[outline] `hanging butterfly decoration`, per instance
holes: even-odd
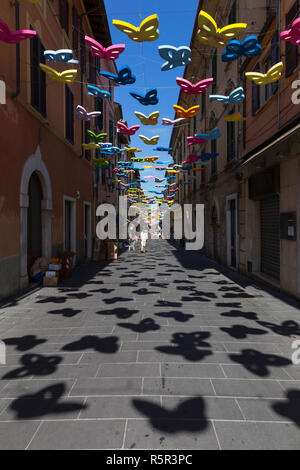
[[[188,145],[189,146],[196,145],[205,143],[206,141],[206,139],[193,136],[189,136],[187,137]]]
[[[172,152],[173,150],[173,148],[159,147],[152,149],[155,151],[163,151]]]
[[[153,157],[144,157],[144,162],[155,163],[158,159],[160,157],[155,156]]]
[[[213,83],[214,79],[212,78],[205,79],[195,84],[193,84],[189,81],[183,78],[176,77],[176,81],[177,83],[180,87],[182,92],[188,94],[200,94],[205,93],[208,87],[209,86]]]
[[[208,161],[212,159],[217,157],[220,154],[218,153],[209,153],[205,152],[203,153],[199,156],[199,160],[201,160],[203,162]]]
[[[61,49],[56,51],[52,50],[48,50],[44,51],[44,56],[46,60],[53,62],[65,63],[69,63],[78,64],[79,62],[80,61],[74,59],[73,56],[73,51],[69,49]]]
[[[146,137],[142,135],[139,135],[139,137],[145,144],[150,145],[156,145],[158,143],[160,136],[154,136],[151,138]]]
[[[221,132],[219,128],[220,127],[215,127],[214,129],[207,134],[195,134],[195,138],[196,137],[210,141],[215,140],[221,137]]]
[[[110,167],[110,163],[103,158],[96,159],[96,158],[92,160],[92,164],[97,167],[108,168]]]
[[[127,127],[123,122],[119,121],[118,120],[117,125],[118,129],[120,133],[121,134],[131,136],[135,134],[140,128],[140,126],[138,125]]]
[[[119,70],[118,74],[114,74],[109,72],[104,71],[100,71],[99,74],[105,77],[110,80],[111,80],[120,85],[128,85],[132,84],[136,82],[136,78],[132,73],[131,69],[127,66],[124,67],[123,67]]]
[[[200,108],[200,106],[198,105],[185,109],[182,107],[178,105],[173,105],[173,107],[175,110],[178,116],[184,118],[192,118],[196,115]]]
[[[94,118],[98,118],[101,114],[101,112],[100,111],[96,111],[88,113],[85,108],[80,105],[78,105],[76,109],[76,115],[77,119],[87,121],[89,121]]]
[[[258,43],[258,39],[256,35],[252,35],[247,37],[244,41],[232,40],[230,41],[222,55],[222,62],[230,62],[236,60],[241,57],[245,56],[246,58],[250,58],[255,56],[259,56],[262,52],[262,46]]]
[[[279,62],[273,66],[264,74],[257,72],[246,72],[245,75],[248,79],[252,80],[255,84],[260,85],[264,85],[278,81],[281,77],[284,65],[283,66],[283,62]]]
[[[104,142],[107,136],[107,133],[105,133],[97,134],[90,130],[87,130],[88,135],[90,136],[91,140],[97,144],[101,142]]]
[[[227,122],[236,122],[245,120],[245,117],[244,119],[241,113],[236,113],[234,114],[229,115],[225,117],[224,116],[224,120]]]
[[[186,119],[184,118],[180,118],[173,120],[166,118],[162,118],[162,124],[165,125],[169,126],[171,125],[175,125],[184,120]]]
[[[14,31],[10,30],[7,24],[1,19],[0,20],[0,41],[2,41],[9,44],[16,44],[23,40],[29,39],[37,35],[36,31],[30,30],[18,30]]]
[[[140,120],[143,125],[154,125],[158,124],[158,120],[160,112],[158,111],[156,111],[152,113],[148,116],[146,116],[142,113],[136,111],[135,113],[134,113],[139,120]]]
[[[92,150],[99,149],[98,145],[96,143],[92,142],[91,143],[83,144],[82,145],[83,149],[86,150]]]
[[[230,40],[233,39],[247,28],[247,23],[236,23],[228,25],[222,28],[218,28],[218,26],[214,18],[207,13],[201,10],[199,15],[198,22],[199,29],[197,34],[198,38],[201,42],[206,44],[210,46],[217,47],[224,46],[229,43]]]
[[[124,148],[126,152],[130,152],[134,153],[138,152],[137,153],[142,151],[142,150],[135,147],[126,147]]]
[[[87,36],[85,36],[85,41],[88,46],[89,46],[90,50],[93,55],[102,59],[109,60],[114,60],[118,59],[120,54],[125,50],[125,44],[119,44],[110,46],[106,48],[104,47],[98,42],[92,38]]]
[[[173,46],[169,45],[163,45],[158,47],[159,54],[166,62],[162,64],[161,69],[163,71],[173,70],[174,68],[182,66],[187,66],[191,61],[191,49],[186,46],[181,46],[177,48]]]
[[[94,96],[98,98],[106,99],[107,98],[111,98],[111,93],[107,91],[101,89],[95,86],[91,85],[87,85],[88,93],[88,95]]]
[[[159,38],[159,29],[158,31],[159,21],[158,16],[155,14],[144,19],[141,23],[139,27],[135,27],[135,26],[129,23],[123,21],[117,20],[113,20],[113,23],[119,30],[127,35],[129,39],[138,42],[150,41],[154,41]]]
[[[286,41],[287,41],[294,45],[299,46],[300,44],[300,18],[297,18],[292,24],[291,28],[288,30],[284,31],[280,33],[280,39]]]
[[[243,87],[239,87],[234,90],[227,96],[221,95],[209,95],[209,98],[223,103],[226,104],[231,104],[240,102],[244,100],[245,99],[245,95]]]
[[[158,93],[156,88],[152,88],[144,95],[142,95],[138,93],[130,92],[130,95],[137,100],[143,105],[146,106],[150,105],[154,105],[158,104],[159,100],[157,95]]]
[[[55,70],[54,69],[43,64],[40,64],[40,67],[43,72],[45,72],[48,77],[53,80],[58,82],[67,83],[73,83],[77,76],[77,70],[73,69],[67,70],[60,73]]]

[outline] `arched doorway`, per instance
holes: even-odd
[[[32,260],[37,256],[42,256],[49,260],[51,256],[51,232],[52,210],[52,192],[49,174],[41,155],[39,146],[35,153],[28,158],[24,166],[21,179],[20,190],[20,288],[28,286],[28,269]]]
[[[28,190],[28,210],[27,233],[27,270],[28,274],[31,267],[33,263],[36,258],[42,256],[42,202],[43,196],[41,184],[37,173],[35,171],[31,176],[29,181]]]

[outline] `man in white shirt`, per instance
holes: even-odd
[[[148,238],[148,231],[146,230],[142,230],[141,235],[140,233],[141,247],[141,252],[146,253],[146,245]]]

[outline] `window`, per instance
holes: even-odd
[[[235,158],[236,154],[235,147],[235,122],[227,122],[227,160],[228,162]],[[234,112],[234,108],[233,108],[230,113],[231,114],[235,113]]]
[[[85,133],[84,140],[87,144],[88,143],[90,142],[90,137],[88,133],[87,134],[87,130],[90,130],[90,121],[85,121],[84,124],[84,129]],[[91,151],[89,150],[85,150],[85,157],[89,162],[91,159]]]
[[[114,122],[111,120],[109,120],[109,142],[114,143]]]
[[[215,157],[211,159],[211,175],[213,175],[217,173],[217,157]],[[211,143],[211,153],[217,153],[217,142],[216,140],[212,140]]]
[[[65,126],[66,138],[70,143],[74,144],[74,99],[73,94],[70,89],[66,84],[65,89]]]
[[[96,75],[95,62],[95,58],[90,52],[89,54],[89,82],[94,85],[96,84]]]
[[[73,49],[78,57],[79,49],[79,17],[76,9],[73,5],[72,14],[73,34],[73,39],[72,37],[73,45]]]
[[[229,25],[230,24],[236,23],[237,19],[237,15],[236,0],[235,0],[232,6],[232,8],[229,14],[228,21]]]
[[[102,130],[103,128],[103,99],[101,98],[96,98],[95,101],[95,107],[96,111],[100,111],[101,113],[101,115],[96,118],[96,125],[99,130]]]
[[[59,0],[59,19],[61,26],[65,31],[68,36],[69,34],[69,4],[67,0]]]
[[[260,107],[260,86],[255,84],[256,83],[252,82],[252,115],[254,116]],[[260,72],[260,69],[259,64],[257,64],[254,70],[256,72]]]
[[[201,98],[201,119],[203,119],[205,113],[206,105],[206,93],[202,93]]]
[[[30,44],[31,52],[30,50],[31,60],[31,105],[37,110],[45,117],[46,115],[46,75],[40,68],[40,63],[45,64],[44,52],[45,50],[38,36],[31,39]]]
[[[86,71],[86,47],[85,38],[84,40],[85,34],[84,32],[81,28],[80,33],[80,62],[81,68],[83,75]]]
[[[291,42],[286,42],[286,77],[289,77],[297,67],[298,65],[298,48],[297,46],[290,43]],[[286,29],[290,29],[291,26],[293,22],[298,16],[298,12],[299,4],[298,0],[297,0],[289,11],[286,16]]]
[[[214,92],[216,88],[217,82],[217,50],[215,50],[212,60],[212,76],[214,80],[213,84],[212,85],[212,92]]]

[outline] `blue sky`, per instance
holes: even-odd
[[[154,152],[153,148],[157,146],[145,145],[138,136],[139,133],[149,137],[160,135],[158,146],[169,147],[169,143],[172,126],[161,126],[161,117],[174,118],[173,104],[177,103],[179,88],[176,82],[176,77],[183,77],[184,67],[179,67],[172,71],[161,72],[161,66],[164,61],[158,54],[158,45],[189,46],[193,29],[198,4],[198,0],[190,0],[186,3],[182,0],[126,0],[105,0],[107,13],[113,44],[122,43],[126,45],[126,49],[120,56],[116,63],[118,68],[128,65],[138,79],[134,85],[121,86],[115,89],[115,100],[123,105],[123,115],[129,126],[141,124],[133,111],[138,111],[146,115],[156,110],[160,111],[159,123],[155,126],[141,126],[138,132],[131,139],[131,144],[142,149],[143,153],[135,154],[139,156],[148,156],[159,155],[160,160],[170,161],[170,157],[167,152]],[[113,19],[123,20],[137,26],[147,17],[156,13],[158,15],[160,36],[158,40],[150,42],[137,43],[131,40],[123,33],[118,30],[112,23]],[[143,106],[128,93],[132,91],[144,94],[151,88],[158,88],[159,103],[154,106]],[[156,173],[161,179],[165,173],[161,171],[145,170],[140,173],[142,177]],[[147,184],[143,185],[144,190],[161,190],[155,187],[154,180],[149,180]]]

